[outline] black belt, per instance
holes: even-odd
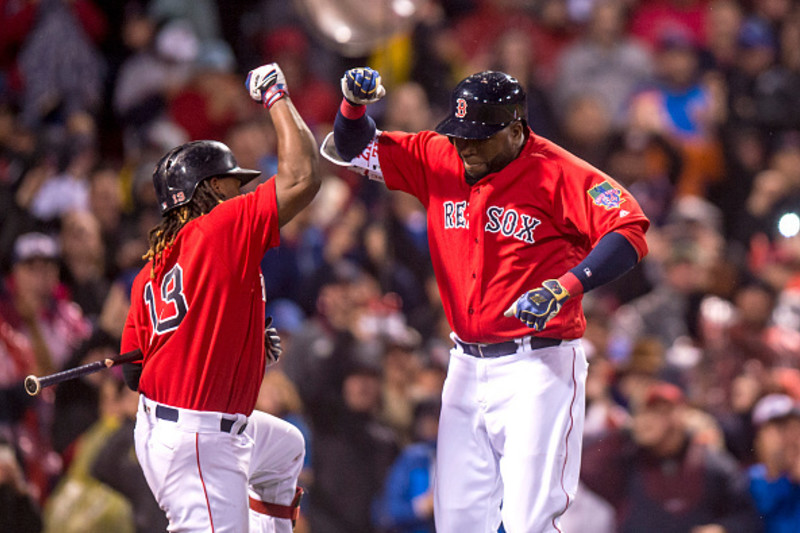
[[[482,358],[491,358],[509,355],[516,353],[521,349],[525,350],[529,349],[532,350],[560,345],[563,340],[559,339],[538,337],[527,337],[527,338],[514,341],[506,341],[498,343],[485,344],[473,343],[467,343],[456,339],[457,344],[462,348],[463,352],[471,356]]]
[[[178,409],[158,404],[155,409],[155,416],[160,419],[175,422],[177,422],[179,418],[179,413]],[[236,421],[235,419],[220,418],[220,431],[227,433],[230,433]],[[238,430],[237,434],[241,434],[245,429],[247,425],[246,421]]]

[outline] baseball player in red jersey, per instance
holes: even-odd
[[[348,70],[342,80],[344,97],[333,131],[322,145],[323,156],[418,198],[427,209],[427,226],[433,267],[454,341],[444,391],[438,439],[434,505],[436,529],[441,533],[496,532],[501,521],[508,533],[560,532],[559,519],[575,496],[579,476],[587,363],[580,339],[586,326],[580,301],[584,292],[622,276],[646,254],[645,234],[649,223],[634,198],[609,176],[528,129],[525,92],[517,80],[501,72],[486,71],[466,78],[454,89],[449,116],[432,133],[380,132],[364,108],[384,95],[378,72],[364,68]]]
[[[283,74],[275,63],[251,71],[246,83],[252,97],[266,106],[278,135],[278,173],[250,193],[240,196],[239,187],[256,177],[260,172],[239,168],[227,145],[213,141],[193,141],[169,151],[158,164],[152,176],[164,219],[150,233],[149,261],[133,281],[130,310],[122,337],[122,350],[140,349],[143,355],[138,383],[140,405],[135,428],[135,449],[149,486],[170,522],[169,531],[235,533],[250,531],[289,532],[298,509],[300,491],[295,487],[304,457],[304,441],[299,431],[287,422],[253,409],[267,361],[277,359],[281,346],[270,327],[265,335],[265,290],[259,263],[267,249],[279,245],[279,229],[309,203],[319,188],[317,147],[312,135],[289,98]]]

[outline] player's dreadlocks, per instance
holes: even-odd
[[[149,241],[150,247],[143,259],[148,260],[152,259],[151,277],[155,276],[155,265],[164,250],[172,244],[180,229],[191,220],[208,213],[217,205],[223,201],[222,197],[214,191],[208,180],[203,180],[197,187],[190,202],[166,213],[160,224],[149,231]]]

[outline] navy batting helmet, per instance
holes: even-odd
[[[215,141],[203,140],[186,143],[171,150],[158,163],[153,174],[153,181],[162,215],[174,208],[190,202],[199,183],[212,177],[233,176],[239,178],[242,185],[260,175],[260,171],[244,169],[239,167],[231,151],[225,144]]]
[[[527,120],[527,112],[526,93],[518,81],[510,75],[496,71],[485,71],[470,76],[459,83],[452,93],[449,116],[436,126],[436,132],[452,137],[468,139],[487,139],[517,119]]]

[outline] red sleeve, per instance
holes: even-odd
[[[427,209],[429,197],[428,175],[435,175],[444,157],[444,153],[450,145],[445,138],[429,131],[416,134],[411,134],[400,132],[385,132],[381,133],[378,144],[378,152],[381,169],[386,185],[389,189],[404,191],[418,198]]]
[[[142,314],[143,310],[143,299],[141,295],[143,290],[142,276],[144,271],[150,268],[148,263],[136,278],[132,286],[130,298],[131,303],[123,330],[121,340],[120,353],[126,353],[138,349],[144,352],[146,347],[140,342],[141,336],[139,329],[146,323],[141,320],[147,316]]]
[[[638,255],[639,260],[643,259],[648,253],[648,248],[645,235],[645,230],[641,224],[631,224],[615,229],[616,232],[624,236],[636,250]]]
[[[604,235],[613,232],[618,232],[628,239],[639,255],[640,260],[648,252],[644,236],[649,226],[649,222],[635,198],[614,179],[588,164],[575,158],[569,158],[562,162],[557,188],[555,192],[556,214],[556,222],[564,227],[567,232],[582,234],[593,248]]]

